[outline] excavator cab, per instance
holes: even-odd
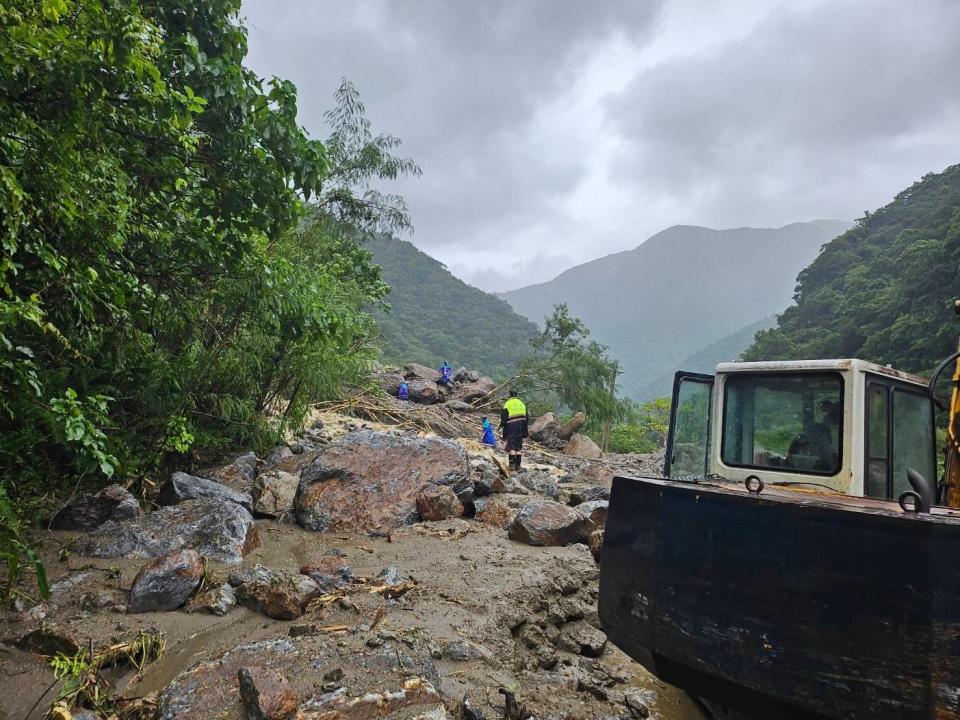
[[[860,360],[820,360],[792,362],[729,363],[718,365],[716,375],[678,372],[675,378],[663,476],[676,480],[691,480],[710,476],[740,484],[752,476],[765,483],[812,486],[845,494],[893,500],[912,488],[906,476],[909,468],[934,482],[936,473],[936,439],[933,405],[924,379]]]

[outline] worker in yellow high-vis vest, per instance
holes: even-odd
[[[521,468],[522,442],[528,435],[529,416],[525,404],[517,396],[515,391],[511,388],[508,400],[505,402],[501,415],[500,427],[502,431],[502,437],[505,442],[509,458],[510,469],[519,471]]]

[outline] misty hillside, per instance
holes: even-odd
[[[392,288],[387,300],[391,306],[390,312],[373,312],[380,326],[386,358],[396,362],[417,362],[435,366],[445,359],[455,366],[461,365],[479,370],[494,377],[508,377],[513,373],[521,356],[530,350],[529,339],[538,332],[536,325],[514,312],[505,301],[465,283],[451,274],[444,265],[421,251],[408,241],[378,237],[366,244],[382,271],[383,278]]]
[[[678,362],[675,368],[638,387],[641,397],[660,397],[670,395],[676,370],[713,374],[718,363],[736,361],[753,344],[756,334],[761,331],[770,329],[776,325],[776,315],[771,315],[761,320],[753,323],[710,343]]]
[[[617,253],[569,269],[551,281],[500,294],[521,314],[538,322],[556,303],[565,302],[588,326],[596,339],[610,347],[612,355],[620,360],[624,373],[621,379],[624,394],[643,400],[651,397],[648,385],[673,372],[684,359],[705,347],[781,310],[791,299],[798,272],[815,258],[822,245],[849,228],[852,223],[836,220],[819,220],[772,229],[742,228],[719,230],[690,226],[674,226],[656,234],[633,250]]]
[[[833,240],[798,278],[797,302],[780,315],[777,328],[761,333],[745,357],[753,360],[798,357],[857,357],[921,374],[929,374],[939,361],[955,349],[958,329],[953,304],[960,287],[960,164],[937,174],[930,174],[897,195],[891,203],[862,218],[851,230]]]

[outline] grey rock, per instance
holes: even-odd
[[[50,527],[54,529],[88,531],[95,529],[109,520],[122,520],[134,518],[142,513],[136,498],[120,485],[113,484],[104,488],[96,494],[84,494],[74,498],[51,518]]]
[[[448,659],[454,661],[461,662],[492,659],[492,653],[487,649],[469,642],[463,641],[455,641],[446,644],[442,649],[442,655]]]
[[[252,497],[247,492],[239,492],[212,480],[186,474],[182,472],[175,472],[160,489],[157,499],[159,505],[175,505],[187,500],[206,498],[238,504],[249,510],[252,504]]]
[[[509,535],[511,539],[531,545],[540,546],[559,546],[586,540],[590,529],[589,520],[581,513],[574,508],[547,500],[532,500],[518,513],[509,528]]]
[[[556,499],[560,493],[559,487],[550,475],[544,472],[530,471],[522,472],[516,476],[516,480],[524,487],[533,492],[552,499]]]
[[[607,641],[606,635],[582,620],[566,625],[562,628],[558,642],[558,648],[593,658],[599,657],[603,654]]]
[[[602,486],[591,486],[583,489],[571,491],[569,504],[572,506],[577,506],[585,502],[589,502],[597,500],[609,500],[610,494],[610,489]]]
[[[252,491],[252,509],[254,513],[271,517],[281,517],[292,511],[295,498],[300,479],[295,475],[279,470],[270,470],[259,475],[254,481]]]
[[[278,583],[283,577],[281,573],[258,563],[252,567],[239,570],[232,572],[228,577],[228,582],[231,586],[236,587],[244,584],[256,582],[267,583]]]
[[[147,563],[139,572],[134,580],[129,594],[128,611],[132,613],[173,610],[183,605],[202,581],[204,570],[200,555],[193,549],[180,549]]]
[[[474,406],[461,400],[451,400],[445,404],[445,407],[452,410],[460,412],[471,412],[475,409]]]
[[[79,555],[106,558],[130,557],[139,558],[158,557],[180,548],[192,548],[212,560],[228,564],[239,563],[244,555],[259,546],[260,541],[252,515],[244,508],[237,504],[209,499],[196,499],[161,508],[140,518],[121,522],[109,521],[96,530],[76,540],[72,550]]]
[[[609,504],[607,500],[593,500],[576,505],[576,509],[587,517],[590,521],[594,530],[600,529],[604,529]]]
[[[285,459],[291,457],[295,454],[288,445],[282,445],[272,449],[267,455],[264,461],[262,471],[268,471],[273,469]]]
[[[206,591],[197,598],[195,603],[195,607],[206,611],[218,616],[222,616],[226,615],[236,606],[237,602],[236,596],[233,588],[228,582],[224,584]]]

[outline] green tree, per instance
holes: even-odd
[[[118,475],[144,477],[190,453],[206,457],[228,446],[266,442],[286,423],[298,422],[309,401],[333,394],[340,383],[358,379],[375,351],[370,341],[374,330],[362,307],[379,301],[387,290],[358,240],[368,229],[409,226],[403,200],[369,190],[372,181],[416,172],[415,164],[391,154],[396,139],[372,135],[355,90],[345,82],[338,93],[329,148],[309,138],[296,123],[296,89],[285,79],[263,82],[242,64],[247,46],[238,0],[83,3],[72,0],[0,0],[0,381],[0,486],[21,515],[37,500]],[[22,555],[2,534],[3,549]]]
[[[587,429],[596,433],[606,422],[614,423],[623,416],[625,405],[610,392],[617,370],[617,362],[609,357],[606,347],[589,339],[589,331],[580,319],[570,315],[567,304],[558,304],[551,315],[545,318],[543,331],[530,340],[534,353],[521,362],[520,375],[525,378],[524,390],[541,406],[554,407],[563,412],[584,412],[588,418]]]

